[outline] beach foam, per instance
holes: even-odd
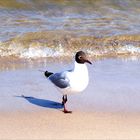
[[[11,56],[19,58],[37,58],[58,57],[63,57],[67,56],[68,57],[72,57],[77,51],[82,50],[88,53],[92,57],[102,57],[117,56],[124,55],[135,56],[139,56],[140,54],[140,50],[139,41],[140,37],[139,35],[119,36],[98,38],[89,36],[75,36],[67,33],[49,32],[39,32],[41,33],[35,32],[37,33],[29,33],[12,39],[7,41],[1,42],[0,43],[0,56],[3,57],[7,57]]]

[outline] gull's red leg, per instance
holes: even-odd
[[[72,111],[68,111],[66,108],[67,96],[68,95],[64,95],[62,99],[63,99],[62,103],[64,106],[64,111],[62,112],[67,113],[72,113]]]

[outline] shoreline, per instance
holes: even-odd
[[[25,58],[21,58],[10,56],[8,57],[0,57],[0,65],[1,63],[0,71],[8,71],[22,69],[33,69],[37,68],[44,67],[47,65],[50,65],[56,63],[54,64],[58,63],[63,65],[64,63],[65,65],[68,64],[68,65],[71,64],[73,62],[74,56],[72,57],[69,56],[68,58],[66,57],[59,57],[54,58],[50,57],[42,58],[31,58],[29,59]],[[100,56],[102,57],[96,56],[98,57],[93,56],[89,56],[89,59],[94,62],[107,60],[111,60],[126,61],[140,61],[140,56],[134,55],[129,55],[131,54],[126,55],[125,53],[125,55],[123,54],[118,56],[118,55],[115,56],[110,54],[110,56]]]
[[[67,105],[68,109],[74,112],[71,114],[63,114],[61,105],[62,95],[57,90],[45,77],[38,69],[47,70],[45,69],[55,72],[65,69],[70,69],[73,65],[64,61],[60,63],[42,63],[37,67],[32,67],[16,68],[13,70],[8,69],[0,72],[1,93],[0,96],[0,139],[139,139],[140,137],[140,104],[139,102],[140,98],[139,93],[140,89],[139,84],[140,74],[138,70],[140,68],[139,61],[132,61],[130,60],[126,62],[118,59],[103,59],[105,60],[95,61],[91,67],[88,66],[90,79],[89,87],[82,93],[69,96]],[[22,95],[26,96],[23,99]]]
[[[73,102],[68,107],[78,110],[89,111],[93,111],[126,112],[140,112],[139,95],[140,90],[139,85],[139,71],[136,70],[139,69],[139,65],[140,61],[135,61],[127,60],[127,62],[119,59],[106,59],[98,61],[94,61],[92,66],[88,66],[90,79],[87,89],[80,94],[74,94],[69,96],[69,102]],[[9,110],[12,107],[19,110],[27,108],[27,104],[30,105],[30,110],[34,109],[34,105],[39,104],[41,102],[45,103],[49,103],[53,101],[58,104],[61,103],[62,97],[61,93],[59,93],[52,83],[49,82],[44,75],[40,70],[44,71],[46,70],[54,72],[57,72],[73,68],[72,63],[64,61],[59,62],[61,63],[54,62],[53,65],[49,62],[45,63],[46,64],[42,63],[38,66],[30,66],[18,69],[16,68],[11,70],[9,69],[5,71],[0,71],[1,87],[1,93],[0,97],[2,102],[0,104],[0,111],[7,109]],[[20,106],[15,107],[14,101],[17,104],[21,104],[21,109]],[[21,98],[22,95],[26,96],[28,98]],[[132,99],[136,102],[133,105]],[[11,107],[9,108],[8,104],[11,104]],[[42,103],[40,106],[44,106]]]

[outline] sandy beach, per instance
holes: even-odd
[[[139,93],[140,89],[139,84],[140,74],[138,70],[140,65],[138,65],[140,62],[138,61],[114,59],[104,59],[106,60],[94,61],[92,67],[88,66],[89,69],[90,81],[88,88],[82,93],[69,96],[67,106],[74,113],[70,114],[65,114],[62,112],[63,108],[61,104],[62,96],[51,83],[47,81],[40,69],[43,70],[47,69],[55,72],[72,67],[72,63],[67,63],[63,61],[52,64],[52,63],[41,64],[40,66],[24,68],[10,69],[0,72],[0,86],[1,90],[0,99],[0,139],[140,139],[140,104],[139,102],[140,98]]]
[[[86,113],[81,111],[80,112],[76,111],[72,114],[64,114],[60,111],[56,111],[48,110],[47,111],[31,112],[33,113],[21,112],[11,113],[1,114],[0,119],[0,133],[1,139],[139,139],[140,137],[140,132],[139,134],[140,126],[140,119],[139,114],[129,114],[121,113],[117,114],[109,113],[104,113],[90,112]]]

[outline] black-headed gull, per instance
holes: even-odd
[[[67,110],[65,105],[67,101],[67,95],[71,93],[80,92],[84,90],[87,86],[89,81],[88,71],[87,67],[85,63],[93,64],[87,59],[87,58],[85,53],[82,51],[80,51],[76,53],[75,57],[75,61],[74,68],[72,70],[68,70],[58,73],[54,73],[46,71],[44,74],[61,92],[63,94],[62,103],[64,106],[64,113],[70,113],[72,112]]]

